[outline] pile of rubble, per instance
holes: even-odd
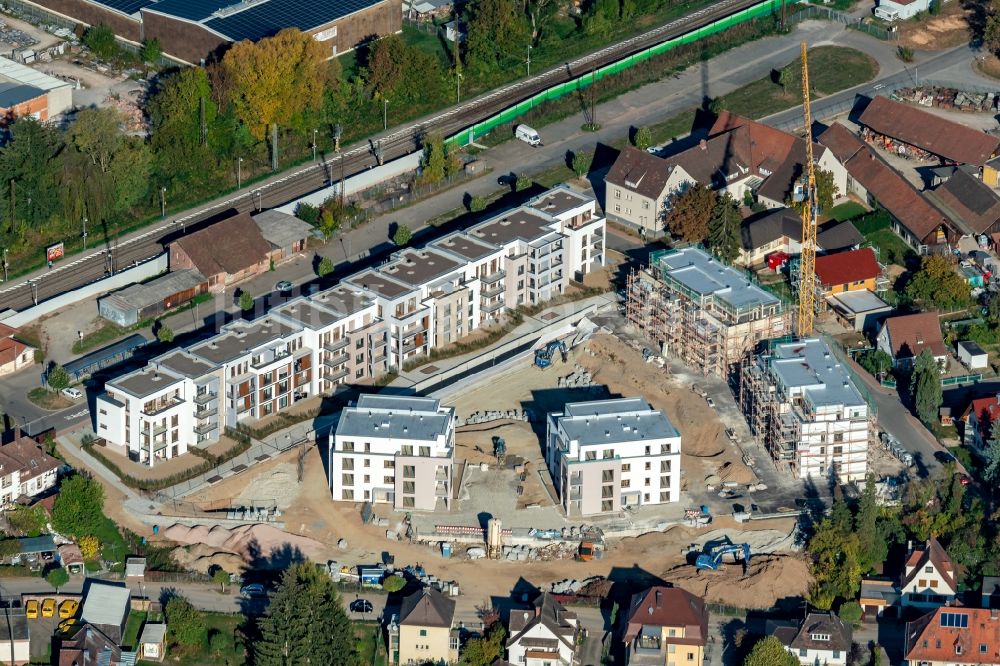
[[[561,388],[586,388],[593,385],[593,379],[592,374],[579,364],[576,364],[572,373],[564,377],[559,377],[557,385]]]
[[[551,592],[554,594],[577,594],[589,587],[607,580],[602,576],[593,576],[582,580],[572,579],[567,579],[555,582],[551,584]]]
[[[11,46],[16,49],[28,47],[38,43],[32,36],[20,30],[9,27],[6,23],[0,22],[0,42]]]
[[[500,420],[529,421],[534,420],[534,415],[530,409],[521,410],[515,409],[509,410],[492,410],[481,412],[474,412],[464,421],[464,425],[475,425]]]
[[[997,108],[999,98],[997,93],[972,93],[949,88],[915,88],[901,89],[894,94],[902,100],[912,102],[925,107],[935,107],[972,112],[994,112]]]
[[[575,558],[579,548],[579,544],[561,543],[552,543],[544,546],[536,547],[527,545],[503,546],[501,555],[502,559],[513,561],[545,561],[569,559]]]

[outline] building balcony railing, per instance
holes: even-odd
[[[151,406],[148,410],[144,408],[142,413],[148,416],[153,416],[166,411],[174,407],[183,403],[184,401],[178,397],[174,397],[165,401],[160,401]]]
[[[329,381],[334,382],[339,380],[345,377],[349,374],[349,370],[346,368],[339,370],[331,370],[325,371],[323,375],[325,379]]]
[[[323,349],[329,352],[335,352],[342,349],[348,345],[350,341],[347,337],[341,337],[341,338],[334,340],[323,345]]]
[[[194,426],[194,432],[200,435],[207,434],[217,429],[218,429],[218,424],[214,422],[209,423],[201,424]]]
[[[505,304],[503,300],[499,300],[494,303],[481,306],[481,311],[487,314],[491,314],[503,308]]]
[[[495,285],[488,288],[484,288],[481,292],[481,297],[488,298],[502,294],[505,290],[505,286],[501,283],[495,283]]]
[[[273,357],[268,358],[264,358],[256,362],[251,362],[251,368],[260,369],[270,365],[271,364],[291,356],[291,353],[286,349],[275,350]]]
[[[387,360],[387,355],[384,353],[382,353],[371,359],[371,364],[376,365],[383,363]]]
[[[193,402],[197,405],[204,405],[212,401],[217,399],[217,393],[210,391],[199,393],[194,397]]]
[[[165,433],[168,427],[164,425],[160,425],[153,428],[151,432],[154,437],[161,434]]]
[[[198,419],[208,418],[217,415],[218,409],[214,407],[210,408],[200,409],[195,412],[195,417]]]
[[[326,356],[323,361],[324,364],[330,367],[337,367],[350,360],[350,353],[343,353],[333,356]]]
[[[484,285],[487,284],[492,284],[497,282],[504,278],[506,274],[505,270],[502,269],[498,271],[485,276],[481,279]]]
[[[417,344],[416,342],[413,342],[402,345],[401,353],[405,354],[414,351],[423,347],[427,344],[425,343]]]

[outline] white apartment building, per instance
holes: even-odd
[[[343,410],[335,432],[328,441],[328,480],[334,501],[388,503],[401,510],[447,510],[451,505],[455,428],[454,408],[441,406],[440,400],[420,397],[377,395],[362,395],[356,404]]]
[[[741,402],[752,431],[763,440],[774,459],[786,465],[801,479],[832,477],[843,483],[865,479],[869,466],[869,444],[873,435],[873,413],[849,374],[824,341],[811,338],[795,342],[774,345],[770,352],[759,356],[742,367]]]
[[[680,486],[681,436],[662,411],[655,410],[640,397],[566,404],[565,412],[548,414],[546,438],[546,460],[564,511],[571,517],[617,512],[624,506],[652,505],[679,501]]]
[[[148,466],[218,440],[225,427],[266,418],[314,395],[328,394],[344,384],[368,383],[414,358],[462,339],[518,306],[540,303],[563,292],[570,281],[604,265],[605,220],[596,214],[595,200],[560,185],[518,208],[481,223],[464,232],[453,233],[419,249],[402,250],[383,266],[358,272],[331,289],[286,303],[254,322],[232,321],[209,339],[153,359],[147,367],[111,380],[96,404],[95,431],[114,449]]]

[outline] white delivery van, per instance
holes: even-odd
[[[542,142],[537,132],[532,128],[523,124],[519,124],[515,129],[515,137],[520,140],[525,142],[532,146],[540,146]]]

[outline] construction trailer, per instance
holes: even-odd
[[[763,353],[747,357],[739,366],[738,401],[752,433],[767,450],[779,468],[798,478],[831,478],[840,483],[864,480],[871,466],[874,449],[872,445],[877,439],[876,411],[870,396],[854,379],[847,367],[836,357],[826,342],[817,337],[794,341],[776,341]]]
[[[791,312],[779,298],[753,282],[746,273],[726,265],[699,248],[690,247],[652,253],[648,267],[640,271],[633,271],[627,276],[626,319],[660,347],[662,355],[676,358],[703,375],[728,376],[743,358],[762,341],[790,334]]]

